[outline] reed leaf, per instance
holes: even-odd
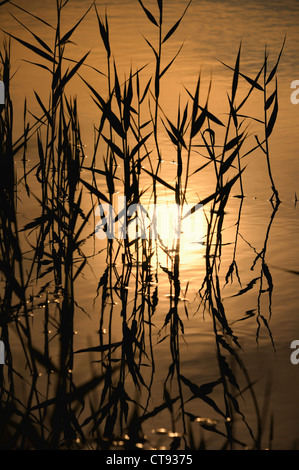
[[[162,77],[167,71],[171,66],[181,51],[183,46],[183,44],[182,44],[179,49],[175,56],[173,58],[168,64],[162,71],[159,75],[159,78],[163,78]]]
[[[17,8],[18,9],[24,12],[30,16],[34,18],[40,22],[44,25],[54,30],[56,29],[50,24],[43,19],[34,14],[20,6],[11,1],[10,0],[10,4]]]
[[[185,9],[182,15],[179,20],[175,23],[165,36],[162,42],[163,43],[167,41],[174,33],[177,29],[186,13],[192,1],[193,0],[190,0]]]
[[[125,156],[123,151],[113,142],[109,139],[107,139],[103,134],[102,137],[108,145],[110,147],[111,151],[117,155],[122,159],[124,160]]]
[[[135,155],[145,143],[152,134],[152,132],[151,132],[148,134],[137,143],[130,153],[130,159],[132,159]]]
[[[159,26],[155,18],[150,11],[146,8],[141,0],[138,0],[138,1],[142,8],[148,18],[155,26],[159,27]]]
[[[238,144],[236,148],[228,158],[222,164],[220,168],[220,174],[223,175],[232,165],[241,148],[243,143],[246,139],[246,137],[239,142],[239,139],[238,140],[239,143]]]
[[[240,43],[239,50],[237,55],[236,62],[234,72],[232,87],[232,93],[231,102],[234,103],[236,93],[238,84],[239,73],[240,63],[241,45]]]
[[[10,14],[11,16],[34,37],[39,44],[47,51],[51,54],[52,54],[52,51],[48,45],[38,36],[34,33],[25,25],[19,20],[11,13]]]
[[[58,44],[58,46],[60,46],[66,43],[70,38],[73,34],[77,28],[81,23],[91,9],[93,5],[91,5],[85,13],[75,25],[61,38]]]
[[[51,55],[39,48],[19,38],[18,38],[10,33],[7,32],[1,29],[2,31],[10,37],[14,39],[18,42],[24,46],[28,49],[32,51],[36,54],[45,59],[53,63],[56,63],[56,60],[54,58],[54,57],[52,53]]]
[[[277,118],[278,112],[278,107],[277,88],[277,83],[276,81],[275,99],[273,108],[272,113],[270,117],[269,121],[266,128],[266,136],[268,139],[272,132]]]
[[[104,201],[105,202],[109,204],[110,202],[106,196],[96,188],[80,178],[80,180],[85,187],[93,194],[99,199]]]
[[[95,9],[98,21],[99,28],[102,39],[107,53],[107,57],[110,58],[111,54],[111,51],[109,39],[109,31],[108,26],[107,17],[106,15],[106,20],[105,25],[102,21],[98,13],[96,5],[95,4]]]
[[[161,178],[157,176],[157,175],[150,172],[144,168],[143,167],[143,171],[150,175],[153,179],[157,181],[163,185],[167,188],[173,191],[175,191],[177,190]]]
[[[90,52],[89,52],[84,55],[72,69],[67,71],[59,83],[55,91],[53,99],[53,105],[55,106],[60,96],[62,91],[67,84],[78,71],[80,67],[81,67],[85,60],[88,56]]]
[[[265,106],[266,109],[268,110],[272,104],[274,100],[275,99],[277,94],[277,90],[275,90],[266,101]]]
[[[275,65],[271,71],[269,75],[267,80],[266,81],[266,85],[267,85],[271,82],[275,75],[280,61],[281,57],[285,44],[286,40],[286,36],[285,36],[281,49],[279,53],[277,61]]]

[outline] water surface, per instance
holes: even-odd
[[[286,42],[278,73],[279,117],[270,144],[273,174],[282,201],[276,213],[270,203],[271,190],[264,154],[259,150],[243,160],[247,165],[244,189],[246,197],[243,202],[236,247],[236,226],[241,200],[233,197],[239,194],[239,186],[234,187],[226,211],[219,279],[222,299],[228,321],[240,346],[239,354],[253,383],[263,422],[263,449],[268,446],[271,415],[274,420],[273,449],[290,449],[299,439],[299,409],[297,401],[299,382],[296,366],[290,363],[290,344],[298,336],[298,276],[288,271],[298,271],[298,247],[299,223],[295,195],[299,193],[298,180],[299,108],[290,102],[291,82],[299,78],[299,52],[297,44],[299,5],[297,1],[202,1],[194,0],[176,33],[164,49],[163,61],[167,65],[184,41],[184,48],[162,81],[161,106],[170,119],[175,119],[179,95],[182,103],[188,98],[185,88],[194,90],[200,69],[203,83],[201,94],[204,102],[210,78],[212,82],[210,109],[225,120],[227,111],[227,92],[230,92],[232,73],[218,61],[234,66],[236,55],[242,40],[241,71],[254,79],[263,62],[266,45],[271,65],[275,63],[285,36]],[[203,307],[199,293],[205,274],[205,252],[203,246],[199,244],[181,252],[180,277],[182,290],[187,289],[186,300],[178,306],[184,325],[184,334],[180,336],[180,374],[199,386],[217,380],[219,376],[212,319]],[[142,36],[156,44],[155,27],[147,21],[137,1],[112,0],[97,3],[100,14],[108,13],[113,54],[122,78],[148,63],[142,74],[145,83],[154,69],[153,55]],[[104,316],[101,307],[101,298],[96,298],[96,288],[106,268],[105,252],[92,259],[82,278],[76,280],[76,299],[81,308],[76,313],[75,350],[99,345],[98,325],[110,332],[109,340],[113,343],[120,341],[123,333],[120,300],[111,307],[108,301]],[[163,386],[172,360],[169,336],[161,343],[161,330],[171,303],[168,279],[161,251],[157,285],[152,285],[151,296],[158,287],[158,301],[150,327],[145,323],[145,343],[153,342],[153,358],[141,369],[148,384],[155,364],[149,401],[149,410],[163,404]],[[16,72],[11,84],[16,117],[15,134],[22,132],[23,103],[26,96],[32,114],[38,112],[33,89],[45,100],[49,92],[46,75],[22,60],[33,60],[33,55],[12,40],[12,70]],[[105,73],[105,51],[98,35],[96,15],[91,10],[75,33],[74,44],[67,46],[67,53],[78,60],[86,51],[91,50],[87,63]],[[93,148],[93,124],[98,123],[99,115],[86,86],[77,76],[68,92],[77,95],[86,154],[89,159]],[[10,11],[50,45],[53,32],[10,4],[1,8],[1,27],[15,36],[33,40],[9,14]],[[191,177],[188,187],[188,197],[194,203],[215,191],[213,175],[208,171]],[[176,175],[173,148],[161,127],[160,139],[163,157],[161,173],[170,184]],[[76,383],[84,383],[95,369],[99,353],[76,355],[74,374]],[[256,428],[256,410],[242,374],[232,356],[230,365],[244,392],[243,411],[251,427]],[[64,13],[63,23],[66,31],[78,20],[90,5],[88,1],[71,0]],[[18,4],[51,23],[55,22],[55,1],[45,0],[42,10],[37,2],[27,0]],[[157,436],[150,431],[162,426],[174,431],[169,412],[165,411],[144,422],[144,431],[154,442]],[[194,400],[186,403],[186,411],[196,416],[219,420],[216,411],[205,403]],[[165,34],[184,9],[183,1],[165,2]],[[21,225],[31,221],[35,205],[21,192],[18,208]],[[11,335],[11,351],[23,375],[24,360],[17,335]],[[36,309],[33,328],[36,346],[43,349],[42,321]],[[128,316],[135,301],[142,306],[142,299],[136,297],[134,272],[131,274],[128,292]],[[98,88],[106,86],[104,76],[85,68],[83,77]],[[221,448],[221,436],[206,429],[204,433],[208,448]],[[264,260],[271,272],[272,286],[270,290],[257,254],[266,247]],[[240,413],[236,418],[237,436],[242,441],[250,441]],[[253,116],[261,116],[260,100],[257,93],[246,113]],[[226,284],[226,276],[234,256],[234,248],[239,277],[235,274]],[[104,242],[89,240],[86,245],[86,252],[100,251]],[[30,165],[37,161],[37,147],[34,139],[30,145]],[[191,160],[191,171],[195,171],[205,161],[197,154]],[[129,376],[125,382],[128,395],[134,399],[136,390]],[[215,402],[223,403],[222,391],[216,387],[212,395]],[[252,120],[249,131],[252,139],[259,130],[259,124]],[[157,14],[157,4],[152,0],[145,4]],[[140,401],[145,404],[148,391],[143,386]],[[245,92],[246,82],[240,80],[239,97]],[[17,173],[22,174],[21,155],[16,162]],[[179,385],[174,381],[171,396],[176,396]],[[53,359],[57,353],[54,337],[51,348]],[[160,187],[160,200],[165,201],[166,191]],[[112,276],[124,274],[121,264]],[[178,412],[177,428],[182,433],[182,424]],[[196,440],[200,438],[200,429],[198,425],[195,429]],[[221,417],[218,427],[223,431],[225,424]],[[86,211],[89,203],[87,194],[83,206]],[[252,288],[239,295],[254,280]],[[184,389],[186,401],[191,390]],[[144,187],[151,182],[144,177]],[[46,386],[41,379],[41,389]]]

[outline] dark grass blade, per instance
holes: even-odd
[[[206,395],[210,394],[215,386],[222,382],[222,379],[218,379],[218,380],[209,384],[207,384],[200,386],[191,382],[191,381],[182,375],[180,375],[180,378],[184,384],[188,387],[193,395],[191,399],[199,398],[205,402],[210,406],[219,414],[222,416],[226,416],[224,414],[213,400],[209,397]]]
[[[143,168],[143,172],[144,171],[148,174],[154,179],[169,189],[173,191],[176,191],[176,188],[173,187],[161,178],[154,174]]]
[[[47,118],[49,123],[52,127],[52,124],[53,126],[52,119],[49,113],[42,102],[42,101],[38,94],[34,91],[34,93],[39,104],[44,114]]]
[[[258,78],[257,78],[254,80],[244,74],[240,72],[239,71],[239,75],[247,81],[253,88],[257,88],[259,90],[263,91],[263,87],[257,82]],[[221,61],[219,61],[221,64],[233,71],[235,71],[235,69],[229,66],[223,62]],[[259,78],[261,71],[258,75]]]
[[[37,66],[51,73],[52,75],[52,70],[48,67],[43,64],[38,63],[23,59],[23,61],[32,65]]]
[[[11,13],[10,14],[11,16],[32,35],[41,46],[51,54],[52,54],[52,51],[48,45],[38,36],[34,33],[25,25],[19,20]]]
[[[221,199],[228,196],[232,187],[239,178],[244,171],[246,167],[244,167],[236,176],[226,183],[224,187],[220,189],[222,190],[217,191],[213,194],[198,202],[198,204],[194,206],[184,215],[183,219],[187,217],[192,214],[202,206],[214,200],[217,202],[221,201]]]
[[[109,122],[114,129],[121,138],[125,138],[125,135],[122,124],[118,118],[115,114],[111,109],[111,105],[110,105],[112,96],[107,103],[106,103],[100,95],[84,78],[79,75],[80,77],[92,92],[95,97],[98,101],[94,100],[98,107],[102,110],[103,114],[103,120],[108,119]]]
[[[23,8],[11,1],[9,3],[20,10],[24,12],[30,16],[36,19],[40,22],[54,30],[56,29],[50,24],[41,18],[33,14],[27,10]]]
[[[140,140],[132,150],[130,153],[130,159],[132,159],[139,150],[145,143],[152,134],[152,132],[150,133]]]
[[[120,158],[124,160],[125,156],[122,150],[113,142],[109,139],[107,139],[103,134],[102,137],[110,148],[112,152],[119,156]]]
[[[7,32],[1,29],[2,31],[10,37],[14,39],[21,44],[41,57],[53,63],[56,63],[56,61],[53,56],[49,54],[35,46]]]
[[[74,354],[82,353],[87,352],[103,352],[108,351],[112,349],[115,349],[122,345],[122,341],[114,343],[112,343],[104,345],[87,348],[74,351]]]
[[[158,54],[153,45],[143,36],[144,39],[152,50],[153,51],[157,61],[158,61]]]
[[[205,108],[204,108],[199,105],[198,107],[205,113],[206,117],[215,123],[219,125],[224,127],[224,124],[214,115]]]
[[[83,180],[80,177],[80,180],[85,187],[93,194],[99,199],[104,201],[109,204],[110,204],[110,202],[106,196],[96,188]]]
[[[142,96],[139,102],[141,105],[144,100],[148,92],[152,79],[152,77],[151,77],[148,82],[145,88]]]
[[[191,133],[191,138],[194,138],[198,133],[203,125],[206,118],[206,113],[203,111],[202,111],[198,118],[194,121],[192,126]]]
[[[173,58],[163,70],[160,74],[159,77],[159,78],[163,78],[162,77],[167,71],[171,66],[181,51],[183,46],[183,44],[182,44],[179,49],[175,56]]]
[[[226,143],[224,147],[224,151],[226,152],[230,150],[237,145],[242,138],[244,134],[243,132],[242,134],[241,134],[230,140],[230,141]],[[245,137],[246,139],[246,136]]]
[[[278,112],[278,107],[277,88],[277,80],[276,82],[275,99],[272,113],[269,120],[268,124],[266,128],[266,136],[268,139],[272,132],[277,118]]]
[[[106,376],[102,375],[92,379],[84,384],[78,387],[73,391],[66,393],[65,398],[65,403],[73,403],[71,402],[82,400],[86,394],[90,393],[94,389],[100,384],[101,384]],[[46,408],[57,403],[57,397],[46,400],[32,407],[31,410],[41,409]]]
[[[159,27],[159,26],[155,18],[152,14],[143,4],[141,0],[138,0],[139,4],[140,4],[149,20],[156,26]]]
[[[232,165],[241,148],[244,141],[245,141],[246,137],[245,138],[241,140],[237,147],[221,166],[220,169],[220,174],[222,175],[231,168]]]
[[[231,297],[235,297],[240,296],[244,294],[253,288],[256,283],[260,278],[258,277],[256,278],[255,278],[247,284],[247,286],[239,291],[238,293]]]
[[[105,25],[102,21],[98,13],[96,5],[95,4],[95,9],[98,21],[98,23],[102,40],[104,44],[107,54],[107,55],[109,59],[111,55],[111,51],[109,39],[109,32],[107,16],[106,17]]]
[[[240,63],[241,45],[242,44],[240,44],[238,53],[235,66],[233,79],[232,88],[232,93],[231,102],[234,103],[236,93],[238,84],[239,73]]]
[[[162,121],[165,128],[170,136],[172,141],[178,143],[180,143],[186,150],[187,148],[187,147],[183,138],[181,131],[174,126],[168,118],[167,119],[168,123],[171,128],[173,135],[171,138],[171,134],[167,129],[165,124],[162,119]],[[174,135],[174,140],[173,138]]]
[[[285,44],[286,40],[286,36],[285,36],[281,49],[279,53],[277,61],[275,65],[270,73],[268,78],[266,82],[266,85],[268,85],[271,81],[275,75],[280,61],[281,57]]]
[[[58,99],[61,95],[62,90],[64,89],[67,84],[71,79],[78,71],[88,56],[90,52],[87,52],[80,60],[70,71],[68,70],[63,77],[59,83],[58,87],[55,90],[53,101],[53,105],[55,105]]]
[[[91,5],[85,13],[75,25],[61,38],[58,44],[58,45],[62,45],[66,43],[71,37],[74,32],[81,23],[91,9],[93,5]]]
[[[266,109],[269,109],[273,102],[276,97],[277,93],[277,90],[275,90],[266,101],[265,106]]]

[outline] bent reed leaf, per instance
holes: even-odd
[[[190,0],[185,9],[182,15],[179,20],[178,20],[168,32],[165,36],[162,42],[162,44],[168,40],[174,33],[177,29],[186,13],[192,1],[193,0]]]
[[[93,194],[99,199],[104,201],[109,204],[110,204],[110,202],[106,196],[96,188],[90,184],[80,178],[80,180],[85,187]]]
[[[272,132],[277,118],[278,112],[278,107],[277,88],[277,80],[276,83],[275,98],[273,110],[271,115],[267,126],[266,127],[266,136],[268,139]]]
[[[53,55],[51,53],[51,55],[35,46],[19,38],[18,38],[10,33],[6,32],[5,30],[1,29],[1,31],[2,31],[10,37],[14,39],[18,42],[24,46],[28,49],[32,51],[43,58],[53,63],[57,63]]]

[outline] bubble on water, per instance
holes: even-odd
[[[172,431],[168,432],[168,437],[173,438],[181,438],[182,436],[182,434],[177,432],[170,432]]]
[[[168,433],[167,429],[163,428],[158,428],[156,429],[152,429],[152,433],[155,434],[166,434]]]
[[[214,427],[217,425],[218,422],[219,421],[208,418],[199,417],[195,419],[195,423],[196,422],[203,426]]]
[[[135,446],[137,448],[142,449],[143,447],[143,443],[136,443]]]

